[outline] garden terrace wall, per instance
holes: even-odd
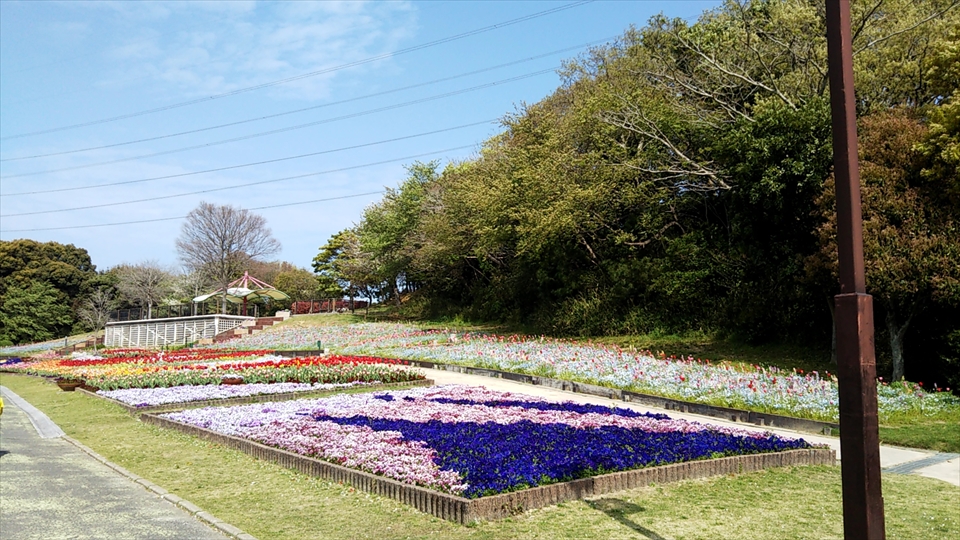
[[[267,460],[308,475],[350,484],[358,489],[392,498],[428,514],[461,524],[468,524],[481,519],[494,520],[567,501],[580,499],[650,485],[700,478],[757,471],[775,467],[807,465],[836,465],[836,451],[820,448],[738,456],[688,462],[613,473],[513,492],[473,499],[443,493],[297,454],[251,441],[160,417],[153,414],[143,414],[140,420],[161,427],[176,430],[244,452],[259,459]]]
[[[833,430],[839,430],[839,424],[766,413],[756,412],[679,400],[591,384],[497,370],[417,360],[402,359],[402,363],[424,368],[451,371],[494,378],[501,378],[531,385],[545,386],[562,390],[636,403],[662,409],[713,417],[736,422],[753,424],[766,427],[788,429],[808,433],[831,434]]]
[[[292,400],[326,396],[347,391],[371,392],[387,390],[393,390],[412,387],[433,386],[435,381],[428,379],[413,381],[407,381],[364,386],[360,385],[348,388],[266,394],[238,397],[185,402],[142,407],[136,407],[115,399],[89,391],[83,388],[77,388],[76,391],[107,401],[126,409],[129,414],[136,415],[152,413],[172,412],[212,406],[227,406]]]

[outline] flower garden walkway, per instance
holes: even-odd
[[[559,401],[571,401],[629,408],[642,412],[666,412],[672,417],[704,423],[757,431],[767,431],[793,438],[801,437],[811,443],[828,445],[837,452],[838,459],[842,460],[839,438],[773,428],[756,427],[749,424],[730,422],[711,417],[654,409],[639,404],[565,391],[549,387],[529,385],[509,380],[435,369],[419,368],[428,378],[434,380],[436,384],[461,384],[487,387],[493,390],[522,393]],[[942,480],[960,487],[960,455],[940,453],[932,451],[888,446],[881,446],[881,466],[887,474],[913,474]]]
[[[63,432],[44,415],[4,387],[3,394],[6,407],[0,421],[0,527],[3,538],[15,538],[23,540],[61,538],[115,538],[153,540],[170,539],[221,540],[228,538],[253,538],[246,535],[226,535],[200,521],[189,513],[120,474],[63,438]]]

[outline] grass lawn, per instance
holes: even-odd
[[[60,392],[52,382],[22,375],[0,374],[0,382],[49,415],[64,431],[112,461],[182,497],[263,540],[313,538],[434,538],[467,539],[552,538],[601,539],[626,538],[657,539],[842,539],[840,472],[836,467],[801,467],[634,489],[587,501],[566,503],[497,522],[484,522],[465,527],[430,517],[393,500],[354,490],[349,486],[311,478],[189,436],[143,424],[118,407],[82,394]],[[885,475],[883,484],[888,538],[918,540],[960,537],[960,489],[941,481],[912,476]]]

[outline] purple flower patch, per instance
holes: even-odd
[[[527,395],[497,392],[477,387],[451,385],[382,393],[340,395],[327,398],[256,406],[212,408],[163,415],[172,419],[259,441],[265,444],[407,482],[469,497],[477,497],[623,470],[716,457],[779,451],[812,447],[807,441],[783,438],[776,435],[675,420],[663,414],[646,414],[623,408],[552,402]]]

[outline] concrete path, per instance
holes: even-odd
[[[554,400],[569,400],[577,402],[623,407],[645,412],[665,413],[672,417],[695,421],[702,423],[734,427],[754,431],[769,431],[792,438],[802,438],[812,443],[829,445],[841,459],[839,438],[780,429],[772,429],[710,417],[657,409],[629,402],[571,392],[543,386],[531,385],[503,379],[436,369],[418,368],[438,384],[462,384],[482,386],[495,390],[528,394]],[[885,474],[914,474],[939,479],[960,487],[960,454],[951,454],[890,446],[880,446],[881,466]]]
[[[104,539],[144,539],[223,540],[228,537],[104,464],[65,439],[61,430],[42,413],[7,389],[0,387],[6,405],[0,420],[0,536],[5,540]]]

